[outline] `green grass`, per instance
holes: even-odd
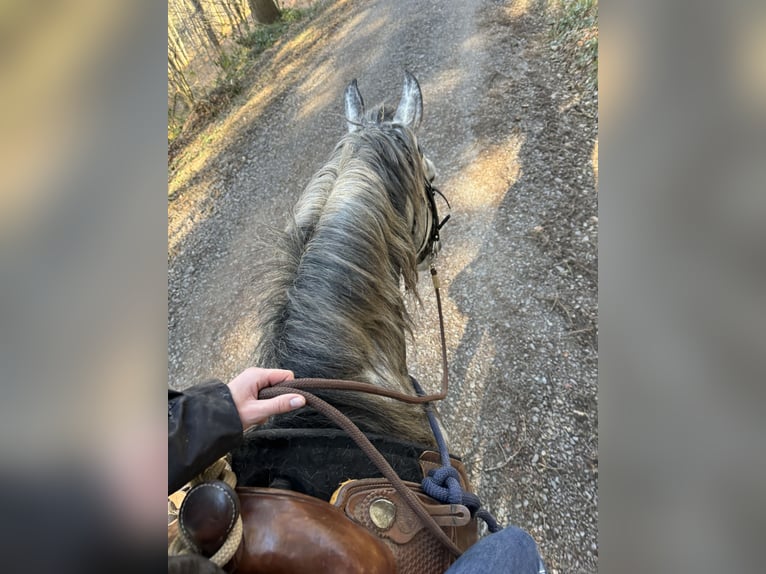
[[[213,91],[222,93],[229,97],[233,97],[241,93],[248,60],[248,56],[245,50],[237,47],[230,51],[224,50],[221,53],[216,64],[220,71]]]
[[[585,87],[591,89],[597,89],[598,83],[598,0],[560,0],[556,3],[553,13],[553,46],[567,54],[575,68],[584,75]]]

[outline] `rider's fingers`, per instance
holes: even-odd
[[[306,402],[303,396],[295,394],[285,394],[269,399],[265,399],[256,401],[251,404],[249,410],[249,419],[254,423],[262,422],[272,416],[289,412],[305,406]]]

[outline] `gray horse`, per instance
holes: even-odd
[[[292,220],[275,248],[276,254],[264,278],[259,316],[261,336],[254,358],[254,364],[293,370],[296,376],[354,380],[412,394],[412,386],[408,376],[405,339],[412,326],[401,285],[417,299],[418,269],[426,267],[438,247],[433,240],[433,228],[437,223],[428,197],[435,174],[433,165],[421,152],[415,133],[421,121],[423,107],[420,86],[413,75],[406,71],[400,103],[394,112],[382,105],[367,112],[355,79],[346,89],[344,99],[348,132],[337,145],[328,162],[313,177],[295,207]],[[362,430],[430,445],[434,443],[422,407],[357,393],[329,391],[317,393],[352,419]],[[307,408],[300,412],[274,418],[272,427],[289,428],[322,426],[321,416]]]

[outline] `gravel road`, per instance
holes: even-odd
[[[288,212],[312,174],[326,160],[343,131],[342,92],[351,79],[357,78],[366,103],[397,102],[404,67],[418,76],[424,96],[424,120],[420,130],[421,144],[440,172],[436,182],[452,203],[452,218],[443,231],[443,248],[437,262],[443,289],[451,383],[450,398],[439,407],[455,453],[463,455],[478,494],[501,523],[518,525],[533,533],[552,573],[596,572],[597,568],[597,175],[597,116],[595,96],[576,90],[560,57],[552,48],[544,3],[528,1],[366,1],[331,2],[318,16],[260,58],[253,87],[230,112],[175,155],[170,167],[168,305],[169,309],[169,384],[180,389],[212,376],[226,380],[247,365],[257,334],[253,325],[260,266],[270,228],[283,226]],[[412,373],[433,390],[441,377],[435,302],[426,273],[419,284],[424,307],[413,309],[418,325],[409,352]]]

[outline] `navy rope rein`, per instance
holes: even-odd
[[[431,428],[438,446],[442,466],[431,470],[421,483],[422,490],[429,496],[444,504],[462,504],[468,508],[472,517],[477,517],[481,519],[487,524],[488,530],[492,533],[502,530],[493,516],[485,509],[481,507],[481,501],[476,494],[465,491],[461,486],[458,472],[451,464],[449,453],[448,449],[431,404],[426,403],[426,412]],[[416,379],[410,374],[410,378],[416,393],[420,396],[425,395],[424,391]]]

